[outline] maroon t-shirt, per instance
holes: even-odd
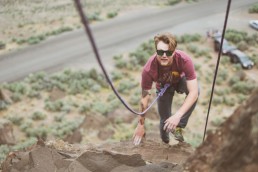
[[[187,80],[191,80],[196,79],[196,75],[193,63],[191,59],[187,54],[182,51],[178,50],[176,50],[174,55],[173,58],[173,63],[169,66],[161,66],[158,62],[157,58],[157,54],[155,54],[149,58],[149,59],[145,65],[142,72],[142,79],[141,84],[142,88],[146,90],[150,90],[152,87],[152,83],[156,81],[156,88],[160,89],[160,84],[164,85],[168,83],[169,84],[173,86],[176,86],[179,81],[181,77],[185,76]]]

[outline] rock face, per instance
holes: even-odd
[[[46,145],[42,141],[38,141],[38,143],[30,150],[26,152],[11,152],[2,165],[3,172],[55,172],[53,171],[60,172],[122,172],[120,171],[129,172],[163,172],[180,171],[182,170],[182,166],[176,163],[170,162],[173,155],[177,154],[178,162],[184,162],[191,152],[186,151],[186,146],[183,150],[178,147],[173,147],[156,143],[155,145],[147,140],[144,145],[135,147],[133,146],[131,141],[127,142],[116,143],[111,146],[106,145],[100,146],[102,149],[88,145],[83,147],[72,145],[62,142],[61,143],[56,142]],[[150,146],[156,146],[151,155],[146,149],[150,148]],[[135,148],[130,153],[129,150],[131,147]]]
[[[15,143],[15,139],[13,133],[12,123],[8,120],[4,119],[0,119],[0,145],[5,144],[10,145],[14,145]]]
[[[258,167],[258,100],[258,89],[256,89],[251,96],[248,101],[241,106],[237,108],[232,116],[224,122],[220,128],[215,132],[208,135],[205,141],[195,152],[187,161],[185,165],[185,169],[192,172],[193,171],[205,172],[209,171],[218,172],[224,171],[222,172],[252,172],[257,171]]]

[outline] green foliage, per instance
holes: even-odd
[[[47,116],[45,116],[47,115],[41,112],[37,111],[35,112],[31,115],[31,119],[36,120],[42,120],[46,119]]]
[[[25,131],[27,137],[38,137],[46,139],[49,132],[49,130],[46,126],[40,125],[42,126],[38,126],[35,128],[27,128]]]
[[[185,34],[180,37],[177,37],[177,41],[178,43],[182,43],[183,44],[184,43],[197,42],[201,40],[201,35],[199,34]]]
[[[149,41],[144,43],[140,45],[140,47],[136,49],[136,51],[129,54],[130,59],[130,63],[133,65],[138,66],[138,65],[142,66],[145,65],[145,64],[151,55],[153,55],[155,51],[154,42],[153,40],[149,40]]]
[[[8,104],[4,101],[0,100],[0,111],[5,110],[8,108]]]
[[[7,119],[13,123],[14,125],[18,125],[18,126],[22,123],[24,118],[23,117],[16,114],[8,114],[10,115],[6,116],[6,120]]]
[[[95,102],[92,107],[92,110],[99,113],[103,115],[107,115],[108,112],[110,112],[109,106],[105,103],[103,102]]]
[[[0,161],[1,165],[2,163],[6,157],[7,153],[10,152],[10,147],[7,145],[0,145]]]
[[[87,16],[89,21],[91,22],[96,21],[100,21],[101,20],[100,16],[100,12],[95,12],[91,14],[87,14],[89,15]]]
[[[31,129],[33,125],[33,121],[30,119],[26,119],[26,121],[25,119],[19,127],[21,130],[21,131],[26,132],[30,127]]]
[[[242,41],[244,41],[244,38],[247,37],[248,34],[245,32],[239,31],[232,29],[228,29],[226,32],[225,37],[227,40],[232,42],[236,44]]]
[[[242,51],[248,50],[249,46],[245,41],[242,41],[237,44],[237,48]]]
[[[62,121],[57,123],[57,124],[52,126],[51,129],[51,133],[55,136],[59,138],[63,138],[62,139],[66,136],[70,134],[72,134],[72,132],[76,130],[83,120],[83,119],[79,118],[81,119],[73,120],[75,121],[62,120]]]
[[[131,80],[127,80],[129,79],[125,80],[124,80],[121,82],[120,83],[118,86],[117,91],[118,89],[118,92],[126,94],[129,94],[131,90],[137,86],[138,86],[138,84]]]
[[[255,87],[255,84],[248,82],[244,81],[240,81],[232,85],[232,89],[234,92],[239,94],[240,93],[247,95],[248,95],[252,92]]]
[[[0,41],[0,50],[3,49],[5,49],[6,45],[4,42]]]
[[[91,110],[92,104],[88,103],[83,104],[81,107],[80,105],[79,111],[81,114],[85,114]]]
[[[253,6],[249,8],[248,12],[251,13],[258,13],[258,4],[257,4],[253,5]]]
[[[167,4],[170,5],[174,5],[181,2],[181,0],[166,0],[168,1]]]
[[[23,96],[19,93],[16,93],[15,91],[15,93],[11,95],[11,98],[13,102],[17,102],[21,101],[22,97]]]
[[[55,112],[61,111],[64,105],[64,103],[60,100],[58,100],[54,102],[48,101],[46,101],[45,105],[45,109],[50,111]]]
[[[116,11],[112,11],[114,12],[110,12],[107,14],[107,18],[113,18],[118,15],[118,12]]]
[[[122,72],[118,71],[112,71],[111,74],[112,77],[111,77],[113,81],[115,81],[119,80],[123,78],[123,76]]]
[[[8,88],[11,92],[21,94],[19,95],[23,95],[26,94],[27,90],[27,88],[25,84],[20,82],[15,82],[17,83],[11,83],[7,85],[6,84],[7,90]]]

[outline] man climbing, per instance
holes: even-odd
[[[195,107],[198,97],[198,86],[196,74],[193,63],[191,59],[187,54],[182,51],[176,49],[177,43],[176,39],[172,34],[168,33],[163,33],[165,34],[160,34],[154,37],[156,52],[155,54],[151,56],[145,65],[142,72],[142,79],[141,83],[142,91],[142,95],[140,103],[142,113],[148,106],[150,95],[150,91],[152,87],[153,82],[155,82],[157,91],[158,93],[162,87],[163,88],[165,84],[170,84],[165,93],[158,100],[158,111],[160,118],[160,135],[163,142],[169,144],[169,134],[171,131],[177,141],[183,142],[184,138],[182,134],[182,129],[186,127],[189,118],[191,114]],[[145,135],[145,129],[144,125],[145,119],[145,115],[141,115],[134,133],[133,140],[134,144],[136,145],[140,144],[141,140]],[[172,115],[171,110],[172,106],[173,98],[175,91],[180,94],[184,93],[187,95],[181,107]]]

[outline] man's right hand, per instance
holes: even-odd
[[[139,123],[138,124],[136,128],[134,133],[133,138],[134,145],[139,145],[142,139],[145,135],[145,130],[144,125],[143,125]]]

